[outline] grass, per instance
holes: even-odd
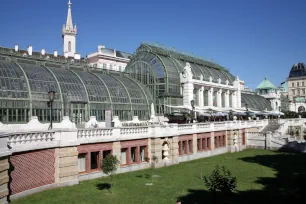
[[[204,175],[209,175],[217,164],[226,166],[238,180],[238,189],[236,193],[225,200],[229,203],[299,203],[300,193],[298,188],[300,179],[299,176],[305,171],[306,165],[306,155],[300,154],[274,152],[266,150],[248,150],[237,153],[229,153],[217,156],[182,163],[168,167],[160,168],[155,170],[155,173],[161,177],[154,178],[154,186],[146,186],[145,184],[151,182],[147,175],[150,174],[150,170],[145,170],[123,174],[115,175],[111,194],[107,188],[107,184],[110,179],[106,177],[98,179],[80,182],[80,184],[75,186],[59,188],[38,193],[12,202],[13,204],[26,203],[67,203],[71,204],[76,203],[80,204],[99,203],[123,204],[126,203],[163,204],[176,203],[176,199],[181,199],[183,204],[188,203],[211,203],[211,194],[207,190],[202,179],[200,177],[202,167]]]

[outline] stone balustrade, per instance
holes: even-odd
[[[120,128],[120,135],[128,135],[143,134],[148,134],[149,130],[149,127],[124,127]]]
[[[10,149],[17,150],[21,150],[23,151],[28,150],[35,149],[38,147],[42,148],[49,147],[53,147],[58,145],[57,141],[56,143],[55,131],[43,131],[39,132],[30,132],[14,133],[10,133],[2,135],[2,137],[7,137],[7,144]]]
[[[77,131],[78,136],[78,140],[80,140],[81,141],[94,139],[95,140],[106,137],[111,137],[113,134],[113,129],[109,129],[107,128],[103,129],[99,128],[100,129],[78,129],[78,133]]]
[[[29,133],[27,128],[24,132],[12,132],[1,135],[1,137],[6,137],[8,146],[13,152],[52,147],[72,144],[81,144],[103,142],[109,142],[144,138],[165,137],[170,137],[176,135],[193,134],[203,132],[224,131],[228,130],[248,128],[262,128],[268,124],[268,120],[254,120],[250,121],[228,121],[203,123],[176,124],[139,126],[107,128],[88,128],[84,129],[68,128],[55,129],[52,131],[30,131]],[[259,138],[265,136],[261,133],[247,133],[249,138]],[[302,124],[302,119],[291,119],[286,121],[289,123]]]

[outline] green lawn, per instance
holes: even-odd
[[[224,199],[229,203],[298,203],[299,195],[298,187],[300,174],[306,171],[306,155],[298,154],[282,153],[264,150],[248,150],[238,153],[230,153],[183,163],[163,168],[156,169],[155,173],[161,177],[154,178],[154,186],[146,186],[145,184],[151,182],[147,177],[151,170],[145,170],[123,174],[116,175],[114,179],[114,185],[112,194],[106,189],[97,188],[98,185],[103,188],[103,184],[109,182],[108,178],[103,178],[81,182],[76,186],[53,189],[26,197],[12,202],[13,203],[65,203],[69,204],[78,203],[82,204],[89,203],[104,203],[119,204],[123,203],[132,204],[138,203],[151,204],[168,204],[175,203],[179,197],[184,203],[211,203],[211,195],[207,190],[202,179],[200,179],[200,170],[202,167],[204,176],[210,174],[217,164],[226,166],[238,180],[238,191],[231,197]]]

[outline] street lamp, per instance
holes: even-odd
[[[47,103],[49,108],[50,106],[50,113],[51,111],[50,118],[50,125],[48,129],[52,129],[53,125],[53,116],[52,118],[53,114],[53,104],[55,97],[55,91],[52,90],[48,92],[48,96],[49,100]]]
[[[192,108],[192,123],[195,117],[194,116],[194,108],[195,110],[194,104],[194,100],[192,100],[190,101]]]
[[[246,116],[248,120],[249,109],[248,111],[248,103],[245,104],[246,108]]]

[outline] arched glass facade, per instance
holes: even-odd
[[[31,116],[37,116],[41,122],[49,122],[51,117],[56,121],[60,121],[64,115],[68,115],[73,122],[80,123],[88,121],[90,116],[96,116],[98,121],[105,121],[105,110],[111,108],[113,115],[118,115],[120,120],[131,120],[133,116],[137,116],[143,120],[149,119],[150,111],[150,105],[153,101],[150,91],[136,80],[117,72],[107,73],[102,73],[102,71],[89,71],[86,66],[71,65],[71,63],[56,62],[55,60],[39,60],[34,57],[0,56],[0,82],[1,86],[0,99],[0,121],[3,123],[18,123],[27,122]],[[52,114],[47,104],[48,100],[48,91],[55,90],[56,96],[53,105],[53,110]]]
[[[232,84],[235,79],[226,69],[216,64],[201,59],[176,52],[153,45],[143,44],[136,50],[136,54],[132,58],[126,68],[126,72],[128,72],[132,78],[136,79],[148,86],[155,99],[157,112],[164,112],[162,105],[183,105],[180,81],[180,74],[185,66],[187,61],[190,63],[192,70],[194,79],[209,81],[212,79],[212,81],[218,83],[220,78],[222,85],[227,83]]]
[[[247,107],[254,110],[262,110],[260,111],[266,110],[270,111],[272,110],[271,105],[271,103],[265,98],[261,96],[253,94],[241,93],[241,106],[245,108],[247,103]]]

